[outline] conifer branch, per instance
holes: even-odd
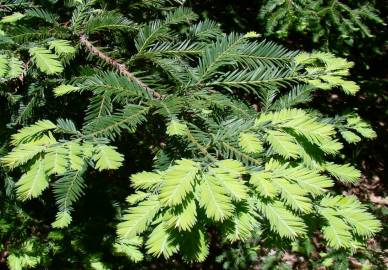
[[[80,38],[80,43],[86,47],[90,52],[98,57],[118,70],[120,74],[122,74],[126,76],[132,81],[136,82],[139,86],[146,90],[150,95],[157,99],[161,99],[164,97],[159,93],[157,92],[153,89],[143,82],[132,73],[131,73],[125,65],[120,63],[116,60],[110,57],[101,51],[97,48],[87,39],[86,35],[81,35]]]
[[[253,164],[258,165],[256,166],[260,166],[262,165],[262,161],[259,160],[250,156],[251,155],[246,154],[241,151],[240,151],[235,147],[234,147],[230,144],[224,141],[219,142],[227,149],[234,153],[236,155],[242,157],[242,158],[247,160]]]
[[[71,224],[73,207],[87,189],[87,184],[94,171],[107,171],[103,177],[126,177],[130,171],[130,194],[125,200],[130,204],[117,227],[117,240],[113,245],[116,256],[123,253],[136,263],[144,258],[143,249],[151,256],[168,258],[179,252],[186,263],[203,262],[209,254],[213,239],[208,237],[208,228],[213,228],[223,243],[249,240],[258,237],[257,230],[267,232],[269,239],[279,239],[281,245],[310,236],[319,229],[330,250],[346,251],[363,246],[361,241],[375,235],[383,226],[355,196],[329,194],[335,180],[352,185],[361,177],[361,172],[351,165],[333,163],[343,146],[343,140],[350,144],[376,137],[376,132],[356,114],[351,113],[331,118],[307,105],[316,91],[340,88],[347,94],[355,94],[360,87],[348,78],[353,63],[329,53],[318,52],[310,53],[291,51],[272,42],[252,40],[258,36],[255,32],[223,34],[215,22],[206,20],[193,25],[187,23],[199,17],[186,7],[168,10],[156,20],[150,21],[128,14],[141,24],[130,21],[110,4],[111,10],[104,10],[92,0],[84,0],[62,8],[59,15],[56,7],[24,9],[20,6],[11,14],[0,19],[1,31],[5,38],[0,54],[0,96],[6,98],[8,111],[2,119],[8,130],[1,136],[0,175],[7,180],[5,195],[10,196],[14,177],[23,172],[15,183],[17,198],[23,201],[40,197],[48,189],[52,189],[58,210],[52,228],[64,228]],[[18,244],[0,250],[0,260],[15,268],[44,267],[40,262],[45,257],[32,257],[29,249]],[[154,153],[153,171],[134,172],[151,167],[149,163],[131,165],[128,149],[139,149],[140,161]],[[112,38],[105,51],[93,45],[99,41],[90,40],[88,35],[101,36],[106,30]],[[65,100],[58,97],[79,94],[88,99],[88,106],[83,106],[85,100],[67,99],[74,112],[61,111]],[[131,30],[135,24],[137,36],[121,45],[121,33],[114,31]],[[116,59],[109,51],[127,45],[128,54],[124,60]],[[137,73],[143,66],[141,58],[153,63],[147,70],[147,80]],[[92,261],[105,269],[104,262],[92,253],[86,259],[88,268]],[[44,93],[50,87],[57,100]],[[52,121],[58,114],[68,118]],[[8,249],[17,252],[5,258]],[[357,9],[355,15],[360,14],[369,10]],[[79,42],[71,39],[75,32]],[[87,107],[82,121],[79,116]],[[75,66],[86,61],[86,67]],[[77,53],[82,46],[86,53]],[[92,70],[102,63],[99,71]],[[31,26],[37,20],[44,22]],[[29,125],[33,119],[41,119]]]
[[[218,160],[212,156],[207,150],[206,147],[202,146],[195,138],[192,134],[188,128],[187,130],[187,137],[200,151],[204,156],[210,160],[210,161],[215,162]]]

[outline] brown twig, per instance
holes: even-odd
[[[87,38],[85,35],[81,35],[80,38],[80,43],[86,47],[90,52],[98,57],[118,70],[119,73],[124,75],[126,76],[132,81],[136,83],[145,90],[152,96],[157,99],[162,99],[163,97],[162,95],[154,90],[131,73],[124,64],[122,64],[107,55],[94,46]]]
[[[23,83],[25,75],[26,75],[30,62],[29,60],[27,63],[23,63],[23,72],[19,75],[18,79],[22,82],[20,83]]]

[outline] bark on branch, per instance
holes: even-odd
[[[97,48],[89,41],[85,35],[81,35],[80,38],[80,43],[86,47],[90,52],[98,57],[118,70],[119,73],[126,76],[132,81],[136,83],[145,90],[152,96],[157,99],[162,99],[162,95],[154,90],[131,73],[125,65],[120,63],[114,59],[113,59],[101,51]]]

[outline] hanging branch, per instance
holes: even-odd
[[[86,47],[90,52],[106,62],[107,63],[111,65],[118,70],[120,74],[127,76],[130,80],[135,82],[152,96],[157,99],[162,99],[163,97],[162,95],[151,88],[130,72],[126,66],[113,59],[101,51],[97,48],[89,41],[85,35],[81,35],[80,38],[80,43]]]

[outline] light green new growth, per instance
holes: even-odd
[[[50,75],[51,74],[59,73],[63,71],[63,67],[61,63],[59,61],[57,56],[46,49],[41,47],[34,47],[29,50],[32,59],[40,70],[45,73]]]

